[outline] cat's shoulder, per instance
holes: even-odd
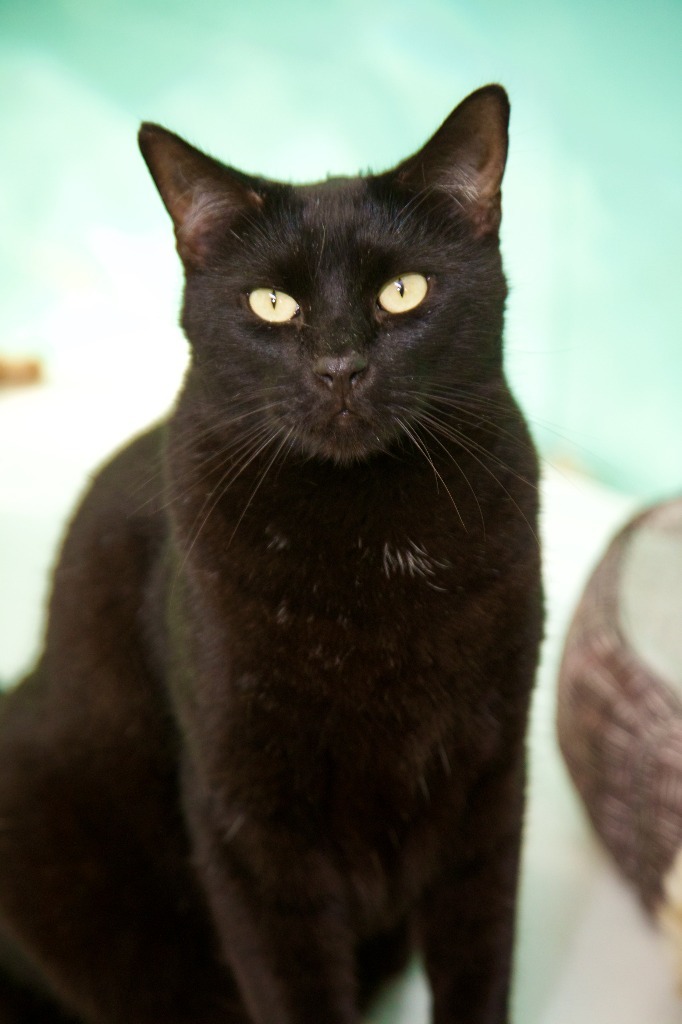
[[[88,546],[95,539],[99,547],[109,538],[122,540],[124,535],[150,536],[163,532],[161,525],[164,505],[164,483],[163,460],[166,426],[164,420],[145,431],[116,452],[97,470],[86,488],[67,532],[65,548]]]

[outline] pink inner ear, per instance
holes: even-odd
[[[202,188],[201,183],[195,183],[187,192],[177,197],[174,213],[178,251],[184,262],[204,263],[207,252],[207,244],[212,228],[224,218],[230,207],[228,197],[219,194],[209,188]]]
[[[262,198],[252,191],[239,189],[239,195],[225,188],[217,187],[212,181],[200,180],[183,192],[177,195],[173,215],[176,227],[177,248],[183,262],[198,266],[205,265],[209,252],[211,239],[215,231],[225,227],[231,218],[241,210],[249,206],[255,209],[262,206]]]
[[[476,236],[481,237],[487,234],[498,233],[501,221],[501,196],[499,191],[487,199],[482,199],[475,205],[470,219],[474,226]]]

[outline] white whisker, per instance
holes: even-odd
[[[464,530],[468,532],[456,502],[442,476],[436,467],[430,454],[427,446],[420,440],[416,434],[416,430],[411,429],[405,421],[397,417],[395,421],[399,424],[406,435],[425,458],[431,467],[437,482],[440,481],[449,497]]]
[[[288,442],[294,429],[292,425],[285,434],[282,440],[260,476],[249,497],[243,509],[227,543],[227,548],[230,545],[244,517],[254,498],[264,481],[268,473]],[[285,429],[281,427],[278,433],[282,432]]]

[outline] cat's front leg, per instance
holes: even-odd
[[[341,881],[324,856],[285,830],[258,824],[240,813],[221,823],[195,805],[191,824],[197,865],[224,953],[254,1024],[358,1024],[355,940],[347,920]]]
[[[433,997],[433,1024],[509,1024],[509,1004],[524,790],[523,756],[520,752],[513,760],[479,782],[469,797],[466,812],[457,829],[459,853],[442,873],[436,884],[431,887],[420,909],[421,938]]]

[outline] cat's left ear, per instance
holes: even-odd
[[[505,91],[500,85],[488,85],[471,94],[456,108],[421,150],[401,164],[394,173],[401,184],[414,191],[431,190],[441,191],[451,196],[479,236],[498,233],[501,216],[501,184],[507,156],[510,105]]]
[[[206,155],[173,133],[155,124],[145,123],[140,128],[138,139],[141,151],[164,203],[174,223],[178,251],[185,266],[198,267],[204,265],[209,257],[211,240],[217,229],[224,228],[238,213],[261,208],[263,200],[256,190],[255,180]]]

